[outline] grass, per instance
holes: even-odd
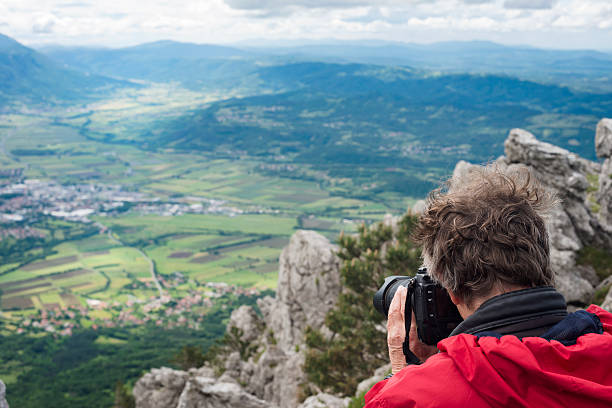
[[[593,267],[598,277],[602,280],[612,275],[612,253],[608,252],[608,251],[591,246],[586,246],[578,252],[576,263],[580,265],[589,265]]]
[[[67,256],[73,256],[77,258],[76,262],[37,269],[33,271],[17,270],[6,275],[2,276],[2,283],[10,283],[11,297],[28,297],[33,303],[34,308],[43,309],[46,305],[57,304],[63,307],[68,305],[66,299],[61,293],[74,295],[77,302],[84,303],[85,298],[94,297],[107,300],[119,297],[123,287],[137,279],[150,278],[149,264],[136,249],[124,247],[118,247],[106,238],[98,236],[79,241],[61,244],[53,249],[59,253],[48,259],[55,259]],[[106,253],[92,256],[90,249],[108,248]],[[107,280],[103,273],[111,279],[108,290],[101,292],[96,292],[105,288]],[[147,296],[156,292],[152,291]]]
[[[334,194],[348,181],[333,178],[301,164],[299,171],[305,178],[281,171],[263,171],[263,167],[276,163],[250,157],[220,158],[204,152],[195,154],[165,150],[141,150],[141,145],[101,143],[104,134],[113,134],[124,141],[136,140],[154,119],[167,115],[174,115],[224,96],[213,94],[203,95],[163,85],[139,90],[121,91],[116,97],[90,106],[77,115],[59,109],[31,114],[0,114],[0,126],[5,125],[9,133],[5,141],[5,150],[56,151],[53,155],[13,156],[0,154],[0,168],[24,168],[26,177],[71,184],[80,183],[116,184],[166,200],[188,203],[200,202],[204,199],[225,200],[227,205],[247,212],[234,217],[213,214],[199,215],[190,214],[173,217],[129,213],[116,217],[94,217],[110,228],[124,243],[142,248],[155,261],[157,272],[166,275],[178,271],[199,282],[218,281],[261,288],[275,288],[280,250],[298,227],[298,219],[313,215],[303,228],[316,229],[333,239],[341,229],[354,231],[354,224],[343,222],[345,218],[378,220],[391,209],[384,204],[368,200],[342,197]],[[44,304],[65,304],[75,300],[83,304],[86,298],[126,301],[128,294],[146,298],[156,293],[153,289],[127,289],[127,285],[150,280],[149,264],[135,248],[121,246],[101,234],[81,240],[66,242],[52,248],[55,253],[33,267],[25,267],[0,276],[0,284],[18,283],[10,297],[22,297],[36,309],[44,308]],[[56,219],[47,232],[61,239],[66,232],[59,227],[70,228],[70,224]],[[196,257],[204,257],[214,255],[214,260],[201,264],[190,262]],[[171,253],[180,251],[193,252],[185,258],[170,258]],[[69,262],[52,265],[47,262],[74,256]],[[0,274],[17,266],[13,264],[0,265]],[[107,283],[106,275],[111,280],[108,289],[100,293]],[[50,285],[26,289],[39,283]],[[405,199],[396,195],[393,199],[399,202]],[[268,238],[275,238],[276,242],[263,242]],[[80,269],[88,273],[71,273]],[[40,247],[30,253],[41,253]],[[178,287],[175,292],[189,289]]]

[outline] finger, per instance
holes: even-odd
[[[387,324],[388,343],[393,345],[402,344],[406,336],[404,318],[406,295],[407,297],[407,289],[404,287],[400,287],[396,292],[390,306]]]
[[[397,320],[404,320],[405,306],[405,301],[407,293],[407,289],[405,287],[401,287],[397,289],[389,308],[388,317],[388,323],[393,322]]]
[[[417,334],[417,329],[416,318],[413,310],[411,318],[410,335],[411,338],[415,338],[415,337]]]

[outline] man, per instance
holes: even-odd
[[[418,339],[413,315],[409,336],[411,351],[424,363],[406,366],[402,345],[405,337],[404,312],[406,288],[398,288],[390,307],[388,318],[388,342],[393,376],[376,384],[366,395],[366,408],[421,407],[612,407],[612,314],[594,305],[585,310],[567,314],[564,297],[553,288],[553,274],[550,268],[548,239],[543,216],[554,203],[554,196],[542,190],[526,169],[505,174],[493,167],[485,167],[472,173],[459,184],[453,183],[447,193],[437,192],[430,196],[427,208],[420,218],[414,238],[423,246],[424,264],[435,279],[446,288],[464,320],[449,337],[439,342],[437,348],[423,344]]]

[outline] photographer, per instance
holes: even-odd
[[[418,338],[425,332],[412,310],[418,306],[406,287],[398,286],[388,305],[388,343],[393,375],[376,384],[366,395],[366,408],[419,407],[612,407],[612,314],[592,305],[586,310],[568,314],[563,296],[553,288],[553,274],[550,267],[548,237],[543,216],[555,203],[554,197],[542,189],[526,169],[507,174],[489,165],[473,172],[459,184],[451,184],[448,193],[436,192],[429,197],[427,208],[419,219],[414,239],[423,247],[423,261],[431,278],[445,289],[464,320],[444,339],[435,346],[425,344]]]

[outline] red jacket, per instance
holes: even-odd
[[[603,326],[603,334],[589,333],[577,337],[575,344],[566,346],[555,340],[550,341],[539,337],[526,337],[522,339],[508,334],[499,338],[461,334],[447,338],[438,343],[439,353],[429,358],[425,364],[408,366],[389,379],[377,383],[366,395],[366,408],[453,407],[487,408],[492,407],[564,407],[579,408],[612,407],[612,314],[592,304],[587,311],[598,316]]]

